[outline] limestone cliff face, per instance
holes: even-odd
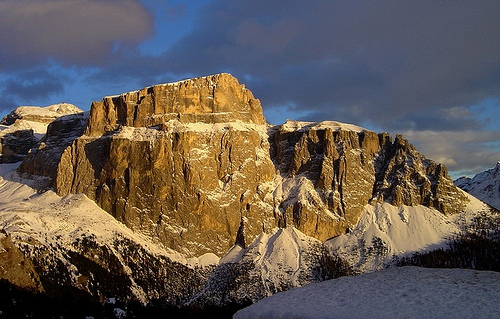
[[[273,144],[273,157],[279,168],[284,180],[284,187],[292,180],[296,191],[288,191],[280,200],[279,210],[283,213],[278,217],[280,226],[293,225],[306,234],[322,240],[341,234],[356,223],[364,207],[372,197],[373,186],[375,181],[375,174],[374,159],[380,151],[379,139],[376,133],[357,127],[334,122],[311,123],[287,122],[272,134]]]
[[[398,134],[394,142],[386,132],[378,134],[355,126],[334,122],[309,123],[299,122],[287,122],[271,134],[272,156],[282,176],[281,188],[288,190],[281,193],[276,202],[279,203],[278,225],[283,227],[292,225],[311,237],[323,240],[348,232],[357,222],[366,205],[378,202],[388,202],[396,206],[405,205],[422,205],[434,208],[445,214],[463,212],[468,201],[462,191],[455,187],[444,166],[427,159],[416,151],[413,146]]]
[[[269,192],[269,185],[274,175],[274,167],[268,156],[268,147],[265,131],[255,125],[238,123],[221,125],[211,124],[186,125],[175,121],[163,125],[162,129],[128,128],[113,135],[99,138],[81,137],[63,153],[57,174],[56,187],[58,193],[83,193],[93,199],[104,209],[131,228],[158,238],[169,247],[194,255],[211,251],[221,255],[233,245],[238,230],[243,220],[246,233],[254,236],[273,227],[271,200],[266,198]]]
[[[267,131],[259,102],[228,73],[166,85],[162,85],[104,100],[93,104],[87,128],[87,134],[77,139],[62,155],[58,168],[55,186],[58,193],[83,193],[93,199],[104,209],[131,228],[155,237],[168,246],[191,255],[213,252],[223,254],[234,244],[236,233],[244,230],[246,235],[252,237],[275,226],[273,218],[272,185],[275,167],[270,159]]]
[[[108,212],[131,228],[152,236],[167,246],[191,256],[198,256],[209,251],[222,256],[235,242],[244,247],[262,232],[270,232],[272,228],[293,226],[307,235],[323,241],[348,231],[355,226],[366,204],[387,201],[395,205],[427,205],[447,214],[462,211],[467,201],[448,176],[445,167],[426,159],[399,135],[393,142],[387,133],[378,134],[356,126],[334,122],[308,123],[291,121],[279,126],[266,126],[259,101],[229,73],[156,86],[108,98],[93,104],[85,133],[63,151],[57,169],[54,187],[59,194],[84,193]]]
[[[41,140],[45,135],[47,127],[50,123],[61,117],[66,117],[72,114],[78,114],[84,112],[72,104],[65,103],[61,103],[45,107],[29,106],[22,106],[17,108],[5,116],[0,122],[0,163],[17,162],[22,161],[31,151],[39,146]],[[40,161],[40,168],[44,168],[46,163]],[[60,159],[56,156],[51,160],[56,162]],[[39,174],[41,171],[35,170],[32,174]],[[74,127],[69,128],[73,131]]]
[[[224,73],[215,75],[149,87],[138,91],[126,93],[117,96],[105,97],[102,101],[93,103],[91,110],[87,135],[92,136],[98,136],[106,132],[113,131],[120,125],[135,127],[152,127],[174,119],[187,123],[203,122],[208,123],[218,123],[231,122],[239,120],[247,123],[266,124],[261,108],[260,101],[254,98],[252,93],[242,85],[231,75]]]
[[[0,163],[13,163],[17,162],[22,161],[28,152],[34,147],[38,144],[39,140],[35,137],[32,128],[19,128],[21,129],[13,128],[15,129],[10,128],[4,130],[0,132]]]
[[[451,214],[463,211],[468,201],[466,195],[454,185],[444,165],[435,163],[418,153],[411,144],[400,135],[396,136],[393,144],[387,134],[381,134],[382,148],[380,154],[375,163],[377,172],[376,176],[377,180],[374,189],[374,198],[380,201],[387,201],[396,206],[403,205],[422,205],[434,208],[445,214]]]

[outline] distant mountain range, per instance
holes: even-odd
[[[494,168],[479,173],[472,178],[462,177],[454,181],[455,185],[474,196],[497,209],[500,209],[500,160]]]

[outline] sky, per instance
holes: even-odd
[[[268,122],[281,125],[287,119],[311,121],[334,120],[358,125],[379,132],[402,134],[425,156],[446,165],[452,177],[469,176],[495,166],[500,157],[500,1],[463,1],[313,0],[309,1],[243,0],[141,0],[0,0],[0,116],[22,105],[45,106],[62,102],[72,103],[85,110],[90,109],[91,101],[152,85],[224,72],[233,74],[260,99]]]

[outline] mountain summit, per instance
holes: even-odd
[[[215,75],[176,82],[151,86],[137,91],[130,92],[115,96],[106,97],[101,101],[92,103],[88,129],[86,134],[90,136],[98,136],[105,132],[115,131],[118,126],[141,127],[151,127],[162,124],[171,120],[177,120],[182,123],[221,123],[239,121],[246,123],[265,124],[264,118],[259,100],[254,98],[252,93],[242,85],[231,74],[224,73]]]

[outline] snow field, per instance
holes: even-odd
[[[500,273],[488,271],[479,271],[459,269],[435,269],[412,267],[399,267],[352,277],[343,277],[294,289],[273,295],[237,312],[233,318],[238,319],[272,319],[276,318],[301,319],[312,318],[316,319],[369,318],[417,318],[421,319],[442,318],[500,318]]]

